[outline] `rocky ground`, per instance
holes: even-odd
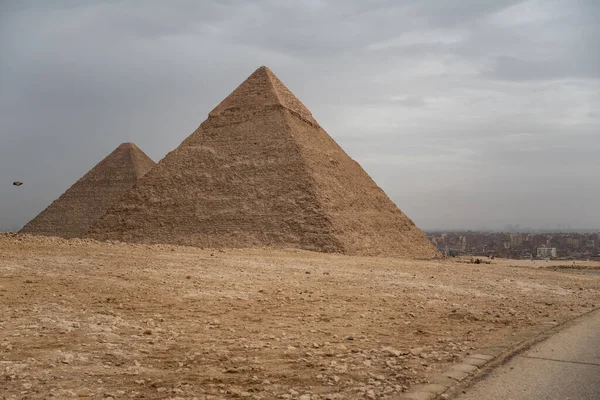
[[[150,246],[6,235],[0,236],[0,398],[34,399],[88,397],[99,399],[159,398],[164,399],[318,399],[391,398],[481,347],[490,346],[534,325],[562,321],[600,306],[600,276],[512,265],[508,260],[492,260],[492,264],[469,264],[465,260],[415,261],[386,258],[349,257],[296,251],[244,250],[211,250],[170,246]]]

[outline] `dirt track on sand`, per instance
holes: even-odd
[[[539,323],[564,320],[587,311],[600,304],[600,279],[596,276],[512,266],[506,261],[494,260],[492,265],[467,264],[450,261],[414,261],[385,258],[351,257],[298,251],[246,250],[206,250],[183,247],[102,243],[86,240],[0,235],[0,398],[39,399],[53,397],[212,399],[244,398],[273,399],[390,398],[477,349],[488,346]]]

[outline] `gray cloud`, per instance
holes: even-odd
[[[299,2],[267,0],[191,1],[141,1],[59,0],[51,2],[27,0],[0,3],[0,179],[0,229],[13,229],[27,222],[122,141],[133,141],[157,161],[175,147],[205,119],[209,111],[257,67],[266,63],[314,113],[318,121],[367,171],[417,224],[425,228],[501,226],[507,223],[541,226],[565,223],[584,228],[600,227],[600,213],[594,205],[600,196],[600,186],[594,183],[600,175],[600,163],[594,153],[600,146],[600,53],[596,50],[600,9],[596,0],[491,0],[379,1],[339,0]],[[18,189],[9,185],[16,178],[26,183]]]

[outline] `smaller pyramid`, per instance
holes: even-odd
[[[123,143],[81,178],[56,200],[21,229],[19,233],[70,238],[83,237],[87,232],[106,212],[113,205],[143,177],[156,164],[133,143]]]

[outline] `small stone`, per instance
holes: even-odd
[[[375,399],[376,397],[375,392],[372,390],[368,390],[365,395],[366,395],[367,398],[371,399]]]
[[[145,335],[152,335],[152,331],[149,329],[146,330],[142,333]]]
[[[75,357],[71,354],[66,354],[61,361],[62,363],[67,364],[71,363],[74,359]]]
[[[401,356],[402,354],[402,352],[398,350],[392,349],[389,350],[390,355],[397,357]]]
[[[410,353],[414,356],[418,356],[425,350],[421,347],[417,347],[417,348],[410,349]]]
[[[192,278],[189,274],[187,277],[186,275],[186,279],[188,279],[188,280]]]
[[[355,339],[354,338],[353,336],[348,336],[346,339],[351,341]]]
[[[289,392],[290,395],[294,396],[298,396],[299,394],[300,393],[293,389],[290,389]]]

